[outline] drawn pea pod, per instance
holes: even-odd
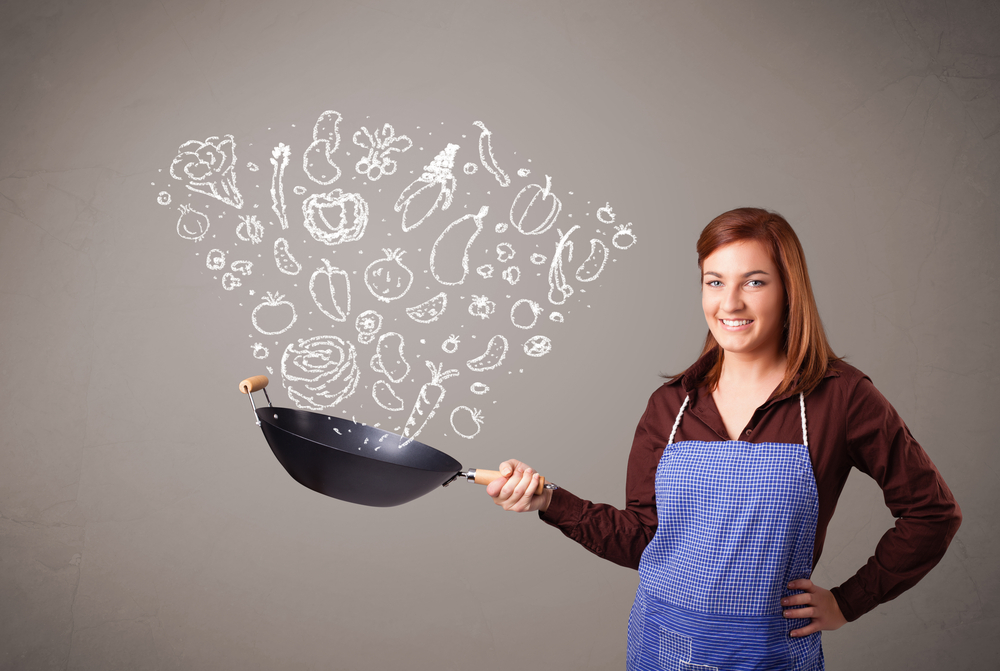
[[[473,243],[483,229],[483,220],[488,212],[489,206],[482,206],[477,214],[468,214],[451,223],[439,236],[432,246],[429,263],[429,268],[432,275],[441,284],[452,286],[464,283],[469,271],[469,254]]]
[[[600,240],[595,238],[590,240],[591,248],[590,253],[588,257],[576,271],[575,276],[578,281],[585,282],[590,282],[596,280],[600,275],[605,267],[609,257],[609,250],[606,244]]]

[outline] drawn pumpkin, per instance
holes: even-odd
[[[364,234],[369,218],[369,209],[367,201],[358,193],[344,193],[338,188],[327,193],[313,194],[306,198],[302,206],[305,226],[315,240],[331,246],[359,240]]]
[[[530,184],[524,187],[516,196],[510,210],[510,222],[517,230],[526,235],[538,235],[545,232],[554,225],[561,210],[561,202],[551,191],[551,177],[546,174],[546,183],[544,188],[538,184]]]

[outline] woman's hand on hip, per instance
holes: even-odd
[[[790,636],[795,637],[803,637],[822,630],[835,630],[847,623],[832,592],[816,585],[808,579],[799,579],[788,583],[788,588],[794,590],[802,590],[803,593],[783,598],[780,603],[784,609],[783,616],[787,619],[811,619],[810,624],[805,627],[791,631]],[[803,606],[799,608],[786,608],[790,606]]]
[[[517,460],[512,459],[501,463],[498,469],[503,476],[490,483],[487,487],[487,494],[491,496],[496,504],[507,510],[516,512],[545,511],[551,499],[552,490],[545,490],[540,494],[535,494],[538,488],[540,476],[525,464]]]

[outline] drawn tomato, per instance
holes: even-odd
[[[477,409],[470,408],[466,406],[458,406],[452,412],[450,418],[450,422],[454,431],[460,436],[467,439],[472,439],[480,432],[483,422],[483,417],[481,411]]]
[[[365,279],[366,285],[370,291],[379,301],[388,302],[402,297],[409,289],[412,284],[414,276],[411,270],[401,263],[401,258],[405,251],[401,249],[392,250],[383,249],[386,257],[373,262],[365,269]]]
[[[636,238],[631,229],[631,224],[616,226],[616,232],[612,238],[612,242],[615,247],[622,250],[626,250],[636,243]]]
[[[537,235],[545,232],[555,223],[561,210],[561,202],[551,191],[551,178],[546,174],[546,184],[544,188],[538,184],[530,184],[524,187],[515,198],[510,211],[510,223],[522,233],[528,235]]]
[[[268,292],[262,303],[255,307],[252,314],[252,323],[259,332],[266,335],[277,335],[285,332],[295,323],[297,316],[293,304],[285,300],[283,295]]]

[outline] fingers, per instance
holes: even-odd
[[[800,579],[788,583],[788,588],[794,590],[802,590],[802,593],[782,598],[781,603],[782,607],[793,607],[782,612],[783,616],[787,619],[810,619],[809,625],[790,631],[790,636],[795,637],[807,636],[820,630],[834,630],[844,625],[846,621],[832,592],[816,585],[807,579]]]

